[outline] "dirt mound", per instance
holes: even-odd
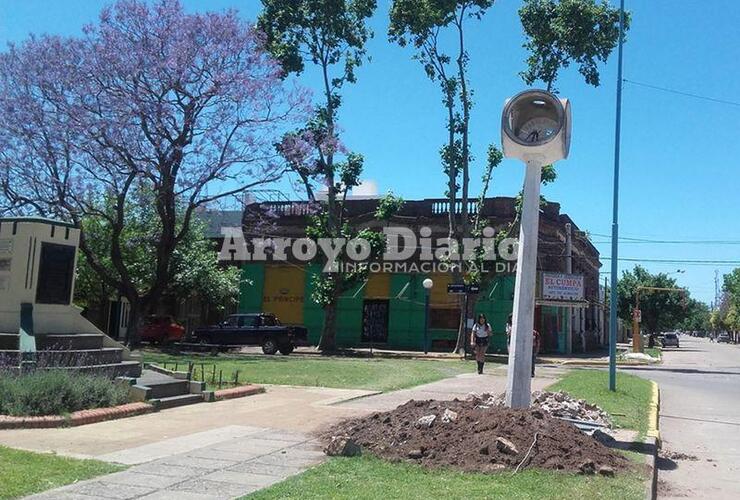
[[[509,469],[537,468],[586,473],[601,473],[606,475],[629,467],[629,460],[583,433],[567,422],[551,417],[540,409],[518,410],[498,406],[482,407],[474,400],[460,401],[416,401],[412,400],[389,412],[376,413],[366,417],[342,422],[326,430],[321,437],[327,443],[335,436],[347,436],[372,454],[394,461],[409,461],[431,467],[450,467],[468,471],[491,472]]]

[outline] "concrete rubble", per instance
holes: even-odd
[[[612,428],[611,418],[604,410],[583,400],[574,398],[562,391],[558,392],[537,391],[532,394],[532,409],[538,409],[554,417],[580,421],[610,429]],[[505,405],[505,394],[493,395],[487,393],[479,394],[472,393],[467,397],[476,404],[476,408],[483,409]]]

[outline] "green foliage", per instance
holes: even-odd
[[[196,293],[204,300],[223,308],[238,297],[240,272],[236,267],[220,267],[217,257],[216,243],[206,238],[204,222],[196,217],[190,222],[189,229],[175,248],[170,260],[167,275],[166,292],[178,298],[185,299]],[[126,214],[127,221],[122,233],[122,258],[127,272],[140,296],[153,287],[158,276],[153,256],[162,233],[161,220],[149,196],[140,192],[135,202],[127,203]],[[108,276],[120,277],[120,270],[114,266],[111,256],[112,229],[106,218],[89,216],[84,219],[82,225],[89,246]],[[107,299],[116,291],[107,286],[99,274],[93,270],[86,258],[80,258],[75,298],[77,304],[90,305],[103,298]]]
[[[5,500],[21,498],[29,495],[102,475],[122,471],[125,467],[95,460],[80,460],[48,453],[36,453],[8,448],[0,446],[0,499]]]
[[[281,64],[286,72],[300,73],[304,70],[306,58],[314,64],[333,65],[344,62],[343,76],[331,80],[334,87],[340,87],[345,81],[355,83],[355,70],[362,62],[366,54],[365,44],[373,35],[372,31],[366,26],[365,21],[371,17],[376,7],[376,0],[262,0],[263,8],[258,20],[258,27],[265,34],[268,49]]]
[[[80,410],[114,406],[128,402],[128,386],[116,383],[103,376],[84,374],[68,370],[39,370],[30,373],[20,374],[2,373],[0,379],[0,414],[20,416],[60,415]]]
[[[641,290],[640,295],[640,308],[642,312],[642,328],[651,333],[673,330],[679,327],[680,323],[688,316],[688,291],[659,291]],[[617,289],[618,297],[618,316],[630,324],[638,287],[677,288],[676,280],[663,273],[652,274],[638,264],[632,271],[624,271],[618,283]]]
[[[561,69],[567,68],[572,62],[577,65],[587,84],[599,87],[600,81],[598,62],[605,62],[619,40],[619,9],[611,7],[606,0],[525,0],[519,12],[526,39],[524,46],[530,54],[526,62],[528,68],[520,75],[529,86],[538,80],[545,82],[549,91],[554,91],[553,86]],[[629,29],[630,17],[627,13],[625,17],[625,32]]]
[[[686,317],[679,325],[679,329],[682,331],[707,331],[711,329],[711,313],[708,305],[692,298],[687,301],[686,308]]]
[[[715,305],[716,309],[710,314],[710,327],[714,330],[727,330],[736,331],[740,330],[740,268],[736,268],[729,273],[724,275],[721,302]]]
[[[494,0],[394,0],[390,12],[389,39],[402,47],[410,45],[415,49],[414,58],[421,63],[428,78],[439,85],[442,92],[442,101],[447,111],[446,126],[449,136],[447,142],[440,147],[440,154],[443,170],[447,176],[446,196],[452,200],[460,190],[459,179],[462,173],[463,192],[467,191],[468,167],[473,158],[470,153],[469,134],[470,111],[473,105],[471,88],[467,79],[469,56],[464,44],[465,20],[472,19],[480,20],[493,4]],[[454,30],[453,43],[447,48],[442,41],[444,31]],[[451,219],[450,234],[457,232],[455,221]],[[467,206],[467,199],[462,199],[463,206]],[[451,56],[449,50],[456,55]]]
[[[396,196],[391,192],[379,200],[378,206],[375,212],[375,217],[380,220],[386,221],[390,219],[394,214],[398,213],[404,204],[403,198]]]

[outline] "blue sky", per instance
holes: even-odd
[[[740,106],[722,105],[626,84],[624,89],[620,227],[620,236],[656,240],[740,242],[738,158],[740,154]],[[368,47],[373,61],[358,70],[358,83],[345,89],[341,120],[346,145],[366,156],[366,178],[374,180],[382,193],[390,189],[408,199],[440,196],[444,189],[437,151],[446,136],[438,87],[427,80],[419,64],[411,59],[412,51],[389,44],[386,37],[389,0],[378,0],[379,8],[371,23],[376,35]],[[633,23],[625,49],[625,79],[740,102],[740,45],[736,29],[740,24],[740,4],[735,0],[627,0],[627,8],[633,12]],[[561,95],[572,100],[574,124],[570,159],[558,164],[559,180],[543,190],[547,198],[560,203],[582,229],[590,232],[603,257],[610,257],[608,235],[611,229],[612,183],[616,72],[616,54],[602,70],[602,84],[598,89],[585,85],[574,67],[564,71],[558,84]],[[479,179],[488,143],[500,143],[500,113],[505,98],[525,88],[517,74],[524,68],[523,36],[517,15],[519,0],[499,0],[482,21],[469,23],[470,76],[475,93],[475,106],[472,117],[472,139],[476,161],[470,176]],[[94,21],[105,1],[0,0],[0,45],[24,39],[29,33],[79,34],[83,24]],[[620,257],[649,259],[740,260],[739,244],[645,243],[625,241],[620,244]],[[714,271],[727,272],[732,266],[712,265],[645,263],[651,271],[686,271],[675,275],[680,285],[689,287],[693,295],[709,303],[714,297]],[[491,195],[516,195],[524,175],[519,162],[507,159],[494,174]],[[187,10],[236,8],[248,19],[254,19],[261,5],[257,0],[184,0]],[[316,76],[309,71],[302,80],[306,86],[317,86]],[[620,270],[633,267],[633,262],[620,262]],[[609,271],[609,261],[604,258],[604,271]]]

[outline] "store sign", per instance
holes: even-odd
[[[584,300],[584,276],[580,275],[544,272],[542,275],[542,299],[573,301],[580,301]]]

